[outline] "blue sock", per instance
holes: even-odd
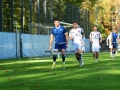
[[[67,56],[63,55],[62,56],[62,61],[65,62],[65,57]]]
[[[113,51],[112,54],[115,54],[116,52],[117,51]]]
[[[55,55],[53,55],[53,61],[56,62],[57,56]]]

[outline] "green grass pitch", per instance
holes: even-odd
[[[115,59],[111,59],[109,53],[110,52],[101,52],[100,55],[99,61],[97,64],[94,59],[93,61],[92,54],[90,53],[85,53],[83,56],[85,64],[82,67],[78,66],[78,62],[76,60],[74,55],[67,55],[66,62],[66,69],[62,69],[61,67],[62,63],[61,58],[57,60],[56,66],[53,70],[51,67],[52,63],[52,58],[47,58],[37,59],[31,60],[27,58],[20,59],[2,60],[0,60],[0,90],[120,90],[120,56],[116,56],[116,58]]]

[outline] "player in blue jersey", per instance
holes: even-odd
[[[115,58],[115,56],[117,49],[117,44],[119,40],[118,41],[118,37],[117,30],[114,28],[112,35],[111,42],[112,40],[113,50],[113,56],[111,57]]]
[[[60,23],[58,19],[55,19],[54,21],[54,25],[55,25],[52,29],[51,33],[50,38],[49,50],[52,50],[52,45],[54,37],[55,37],[55,48],[57,51],[61,51],[63,64],[62,65],[63,69],[65,69],[65,53],[66,49],[68,46],[68,33],[66,29],[62,26],[60,26]],[[53,55],[53,63],[52,68],[54,68],[56,64],[56,62],[57,56],[55,55]]]

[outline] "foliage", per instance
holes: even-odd
[[[61,19],[59,20],[65,21],[71,23],[71,20],[75,18],[73,17],[77,17],[73,15],[72,16],[70,15],[67,16],[67,13],[70,13],[75,14],[75,13],[77,9],[76,8],[70,9],[74,6],[72,4],[77,7],[84,8],[84,9],[89,11],[90,19],[89,17],[90,23],[89,21],[90,27],[89,31],[90,30],[92,30],[92,26],[95,24],[97,24],[100,28],[100,30],[103,35],[103,36],[107,36],[112,29],[112,25],[118,29],[119,25],[120,25],[119,20],[120,22],[120,12],[119,8],[120,8],[119,2],[115,0],[44,0],[40,0],[39,7],[40,5],[40,10],[38,14],[37,4],[37,0],[32,0],[32,23],[37,23],[40,16],[40,22],[43,23],[47,22],[48,24],[52,22],[54,17],[58,17]],[[4,31],[11,32],[12,30],[12,26],[11,26],[16,20],[18,23],[18,29],[21,30],[21,0],[3,0],[3,5],[1,6],[5,7],[3,9],[3,23]],[[24,14],[23,18],[24,26],[24,33],[29,33],[29,30],[28,23],[30,23],[30,0],[22,0],[24,5],[23,14]],[[86,31],[85,26],[85,16],[84,17],[80,15],[80,21],[84,21],[80,24]],[[12,12],[14,13],[14,20],[12,23]],[[12,1],[14,1],[13,5],[14,9],[14,11],[11,11],[12,9]],[[67,2],[71,3],[70,5],[66,6]],[[46,1],[46,5],[47,7],[43,6],[45,5],[44,2]],[[80,12],[84,15],[86,15],[84,13],[83,11]],[[71,8],[66,10],[67,6],[69,8]],[[14,32],[15,30],[15,24],[14,26]],[[78,15],[80,14],[76,13],[78,17]],[[39,17],[38,15],[39,13]]]
[[[110,33],[108,32],[112,31],[112,28],[116,28],[119,29],[120,23],[119,24],[120,18],[120,13],[119,15],[120,11],[120,4],[119,0],[80,0],[78,5],[77,2],[79,1],[76,1],[76,4],[74,0],[73,3],[85,9],[89,10],[90,14],[90,26],[92,30],[92,25],[97,24],[100,30],[103,35],[103,37],[105,37]],[[71,0],[66,0],[71,2],[73,1]]]

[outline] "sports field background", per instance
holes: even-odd
[[[0,60],[0,90],[120,90],[120,83],[119,85],[120,79],[120,56],[119,52],[115,59],[111,59],[109,53],[110,52],[101,52],[100,55],[99,61],[97,64],[94,59],[93,61],[92,54],[90,53],[85,53],[83,57],[84,59],[85,64],[82,67],[78,66],[78,62],[76,60],[74,55],[67,55],[66,62],[66,69],[62,69],[61,66],[62,62],[60,58],[59,60],[58,58],[56,66],[53,70],[51,67],[52,63],[52,58],[48,58],[44,57],[45,58],[31,60],[27,58],[19,59],[4,60]]]

